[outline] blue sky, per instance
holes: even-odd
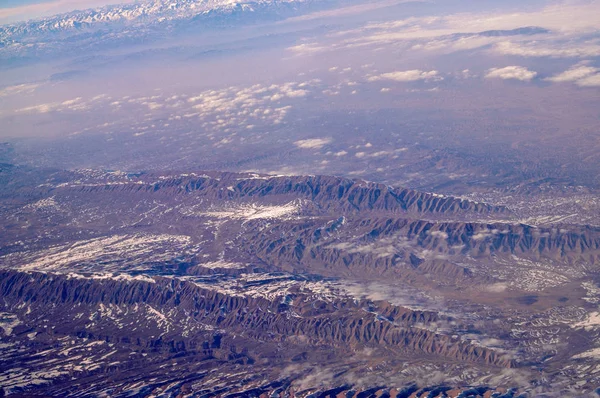
[[[55,2],[55,0],[1,0],[0,3],[0,8],[11,8],[30,5],[34,4],[51,3]]]
[[[36,3],[40,3],[43,1],[27,0],[5,0],[1,2],[0,3],[0,8],[10,8],[19,6],[32,4]]]

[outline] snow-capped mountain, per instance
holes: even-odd
[[[0,59],[10,60],[26,58],[35,59],[54,57],[104,48],[113,48],[124,44],[128,45],[162,39],[181,31],[208,29],[214,27],[228,28],[255,22],[277,20],[309,11],[319,10],[340,2],[325,0],[148,0],[134,3],[112,5],[68,13],[0,26]]]
[[[192,18],[199,15],[217,12],[249,11],[266,6],[294,3],[303,3],[307,0],[241,0],[237,1],[229,0],[150,0],[135,3],[119,4],[84,10],[78,10],[49,17],[5,25],[0,27],[0,34],[3,41],[7,39],[50,32],[61,32],[84,28],[91,28],[105,24],[112,24],[117,23],[131,25],[153,23]]]

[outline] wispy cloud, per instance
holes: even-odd
[[[443,79],[436,70],[426,71],[415,69],[416,70],[399,71],[391,72],[369,77],[368,80],[371,81],[390,80],[400,82],[411,82],[421,80],[441,80]]]
[[[524,41],[526,42],[503,41],[496,44],[492,50],[503,55],[513,55],[527,57],[542,57],[565,58],[579,58],[600,56],[600,41],[595,41],[579,42],[555,40],[549,40],[544,42],[536,41],[532,42]]]
[[[44,103],[46,104],[41,104],[33,106],[27,107],[17,110],[17,112],[22,113],[47,113],[55,110],[59,108],[61,104],[59,103]]]
[[[292,52],[297,55],[310,55],[320,53],[326,51],[327,47],[323,46],[313,43],[304,43],[294,46],[288,47],[287,50]]]
[[[15,85],[6,87],[0,90],[0,97],[3,97],[13,95],[21,94],[25,93],[26,94],[31,94],[41,85],[37,84],[21,84],[19,85]]]
[[[338,8],[332,10],[320,11],[296,17],[289,18],[282,22],[304,21],[324,18],[346,16],[360,14],[370,11],[388,7],[407,2],[423,1],[425,0],[385,0],[383,1],[378,1],[344,7]]]
[[[506,30],[532,26],[538,26],[555,31],[566,32],[585,32],[600,29],[600,21],[598,17],[598,9],[600,1],[596,0],[590,1],[578,1],[562,2],[545,7],[541,9],[525,12],[490,13],[478,14],[468,13],[451,15],[444,18],[447,26],[464,31],[471,31]]]

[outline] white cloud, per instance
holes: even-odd
[[[298,55],[310,55],[315,54],[326,51],[327,49],[326,47],[318,45],[314,43],[309,44],[305,43],[296,46],[288,47],[287,50],[292,52]]]
[[[494,229],[492,230],[484,230],[473,235],[472,238],[474,240],[484,240],[498,233],[498,230]]]
[[[508,289],[508,285],[505,283],[498,282],[500,283],[495,283],[490,285],[484,286],[484,290],[494,293],[500,293],[505,291]]]
[[[533,79],[537,74],[537,72],[528,70],[527,68],[519,66],[509,66],[502,68],[493,68],[489,69],[485,77],[488,78],[513,79],[524,81],[529,81]]]
[[[475,34],[469,36],[457,38],[450,36],[451,37],[443,36],[443,37],[413,45],[411,49],[415,50],[434,51],[441,53],[450,53],[460,51],[471,50],[487,46],[500,40],[498,37],[479,36]]]
[[[298,90],[289,89],[285,91],[283,91],[286,96],[290,98],[296,98],[305,96],[309,93],[308,92],[307,90],[298,89]]]
[[[311,139],[299,140],[293,143],[295,144],[295,145],[300,148],[305,149],[319,149],[332,142],[333,141],[329,138],[315,138]]]
[[[382,240],[382,241],[370,244],[361,245],[353,244],[348,242],[344,242],[330,245],[329,248],[333,249],[338,250],[346,251],[350,253],[354,253],[367,254],[374,255],[379,258],[388,257],[394,256],[398,251],[391,240]]]
[[[569,0],[552,5],[523,12],[505,12],[459,13],[443,16],[415,17],[380,23],[369,23],[359,28],[337,32],[329,37],[342,37],[343,41],[336,43],[328,43],[326,50],[336,50],[342,48],[356,48],[366,46],[392,46],[396,49],[409,50],[434,51],[444,53],[484,48],[493,45],[492,51],[503,54],[540,57],[588,57],[600,55],[600,42],[587,33],[597,33],[600,29],[600,20],[598,16],[600,0]],[[540,27],[540,31],[531,30],[515,31],[509,42],[506,36],[483,35],[479,33],[495,30],[516,30],[525,27]]]
[[[547,80],[555,82],[570,82],[579,80],[585,78],[598,72],[600,70],[597,68],[583,65],[579,64],[572,67],[564,72],[546,79]]]
[[[15,112],[20,113],[47,113],[55,111],[74,110],[80,110],[87,109],[87,105],[81,102],[83,98],[78,97],[73,99],[60,102],[41,104],[20,109]]]
[[[586,61],[573,66],[567,70],[563,72],[546,79],[547,80],[557,83],[568,82],[574,82],[577,86],[587,87],[600,86],[600,69],[598,68],[586,65]]]
[[[600,87],[600,74],[596,74],[594,75],[588,76],[584,78],[577,81],[576,84],[583,87]]]
[[[417,69],[413,70],[401,71],[396,71],[373,76],[368,79],[370,81],[389,80],[401,82],[409,82],[421,80],[441,80],[443,79],[436,70],[426,71]]]
[[[493,51],[505,55],[514,55],[526,57],[541,57],[564,58],[579,58],[600,56],[600,45],[592,42],[583,43],[563,42],[550,41],[540,42],[539,41],[518,43],[507,41],[502,41],[494,46]]]
[[[61,103],[49,103],[45,104],[42,104],[28,107],[17,110],[16,112],[23,113],[47,113],[56,110],[60,107]]]
[[[385,0],[383,1],[376,1],[363,4],[349,6],[338,8],[331,10],[320,11],[300,16],[288,18],[283,22],[292,22],[312,20],[316,19],[336,17],[359,14],[362,14],[369,11],[387,7],[397,4],[414,1],[412,0]]]
[[[81,101],[82,98],[80,97],[78,97],[76,98],[62,102],[62,105],[69,106],[67,105],[72,105],[80,101]]]
[[[393,153],[394,152],[386,151],[378,151],[368,155],[371,157],[379,157],[389,155]]]
[[[447,239],[448,238],[448,234],[446,232],[437,230],[432,230],[434,231],[429,231],[429,235],[435,238]]]
[[[12,95],[25,93],[29,94],[35,91],[39,86],[39,84],[21,84],[19,85],[15,85],[6,87],[0,90],[0,97]]]
[[[529,12],[519,12],[480,14],[455,14],[444,18],[447,25],[465,31],[482,31],[498,29],[514,29],[527,26],[538,26],[559,31],[587,31],[600,27],[600,22],[597,16],[599,1],[592,0],[585,3],[580,2],[562,3]]]

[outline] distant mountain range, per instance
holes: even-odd
[[[134,3],[119,4],[84,10],[78,10],[58,15],[0,26],[0,39],[5,46],[12,40],[19,40],[51,33],[71,34],[75,31],[113,27],[137,27],[191,19],[212,14],[232,14],[240,12],[249,12],[271,7],[287,7],[305,3],[314,3],[316,0],[256,0],[252,1],[208,0],[152,0]]]
[[[49,55],[59,56],[67,51],[93,49],[117,46],[121,44],[134,44],[172,36],[180,31],[186,32],[218,27],[224,28],[262,21],[277,20],[305,12],[320,10],[340,3],[329,0],[258,0],[254,1],[206,0],[152,0],[126,4],[119,4],[84,10],[77,10],[63,14],[0,26],[0,58],[30,57],[37,58]]]

